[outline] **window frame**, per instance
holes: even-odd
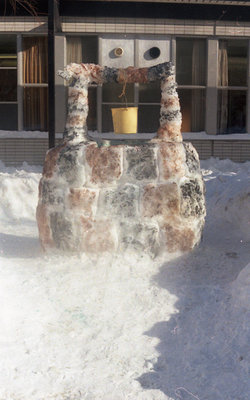
[[[176,55],[177,51],[177,39],[188,39],[192,40],[199,39],[203,39],[205,42],[205,51],[206,55],[205,64],[205,85],[196,85],[192,84],[188,85],[184,84],[178,84],[178,80],[177,83],[177,91],[178,93],[178,89],[183,90],[204,90],[204,96],[205,98],[204,103],[204,107],[206,111],[206,101],[208,82],[208,77],[207,79],[208,71],[208,56],[209,58],[208,49],[208,37],[206,36],[193,36],[179,35],[172,38],[173,44],[172,44],[174,55],[173,60],[174,58],[174,64],[176,67],[177,59]],[[206,131],[206,116],[204,113],[204,130],[202,131],[189,131],[192,133],[197,133]],[[187,131],[183,131],[182,129],[182,133],[190,133]]]
[[[247,73],[250,65],[250,40],[249,38],[245,38],[239,37],[238,38],[232,37],[217,37],[217,50],[218,48],[217,57],[217,77],[216,82],[217,82],[216,86],[217,92],[217,103],[216,124],[216,135],[220,135],[218,134],[229,135],[234,133],[219,133],[218,120],[219,106],[218,102],[219,98],[219,92],[222,91],[242,91],[246,92],[246,122],[245,129],[247,134],[248,130],[248,121],[250,118],[248,109],[249,107],[250,96],[249,91],[250,91],[249,84],[249,80],[247,75],[246,80],[246,85],[244,86],[227,86],[219,85],[218,79],[219,73],[219,61],[218,63],[219,55],[219,45],[220,41],[224,40],[228,41],[229,40],[234,41],[245,40],[247,45]],[[245,133],[240,133],[243,134]]]
[[[209,135],[219,135],[218,128],[218,90],[242,90],[246,92],[246,133],[250,133],[250,37],[244,37],[218,36],[214,37],[204,36],[195,36],[177,35],[172,38],[172,60],[176,66],[176,38],[191,38],[189,39],[201,38],[206,39],[207,43],[207,79],[206,86],[182,85],[178,85],[178,88],[183,89],[205,89],[206,91],[205,110],[206,108],[205,117],[205,133]],[[245,40],[248,44],[247,62],[248,68],[247,72],[248,74],[246,86],[218,86],[218,64],[219,42],[221,40]],[[232,133],[228,133],[229,136]]]
[[[219,36],[197,35],[186,35],[180,34],[164,35],[160,35],[170,41],[170,60],[176,65],[176,38],[191,39],[204,39],[206,42],[206,85],[178,85],[178,88],[183,89],[199,89],[205,91],[205,115],[204,132],[210,135],[218,135],[217,125],[218,118],[217,114],[218,102],[218,90],[245,90],[247,95],[247,102],[246,106],[247,110],[246,115],[246,132],[250,133],[250,90],[249,86],[250,82],[250,37],[244,37]],[[240,40],[245,39],[248,43],[248,77],[247,86],[223,87],[224,88],[218,86],[218,54],[219,40],[228,40],[226,39]],[[97,85],[97,98],[96,121],[97,130],[99,134],[102,133],[102,105],[112,104],[118,106],[122,104],[118,102],[116,103],[102,102],[102,85]],[[76,36],[80,37],[89,36],[96,36],[98,40],[98,54],[97,56],[99,64],[101,58],[99,42],[101,35],[97,33],[75,33],[72,32],[64,34],[67,40],[67,36]],[[139,83],[134,83],[134,99],[133,106],[138,107],[141,105],[160,105],[160,103],[148,102],[150,103],[141,103],[139,100]],[[135,46],[135,60],[134,65],[137,66],[137,59],[138,47],[136,43],[141,37],[141,35],[134,34]],[[210,42],[214,42],[212,48]],[[143,37],[146,38],[147,34]],[[90,85],[95,87],[96,85]]]
[[[18,116],[18,52],[17,39],[17,35],[15,34],[10,34],[9,32],[7,33],[1,33],[1,36],[8,35],[8,36],[11,35],[15,37],[16,47],[16,53],[17,65],[14,67],[7,67],[9,66],[1,67],[0,65],[0,70],[16,70],[17,80],[17,96],[15,101],[5,101],[0,100],[0,105],[16,105],[17,107],[16,111],[17,115],[16,114],[17,122],[17,128],[19,131]]]
[[[17,115],[19,116],[18,121],[20,125],[19,131],[20,130],[25,130],[29,131],[30,130],[24,128],[24,116],[23,112],[24,112],[23,108],[24,96],[24,90],[26,87],[29,88],[48,88],[48,82],[46,83],[25,83],[23,79],[23,38],[30,37],[42,37],[47,38],[48,36],[47,35],[39,34],[22,34],[19,41],[19,48],[21,55],[19,61],[20,62],[19,69],[19,81],[18,86],[20,86],[20,113]],[[22,115],[19,114],[22,113]],[[40,131],[43,132],[45,131]]]

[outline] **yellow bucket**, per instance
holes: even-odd
[[[111,108],[113,121],[114,130],[115,134],[136,134],[137,132],[137,121],[138,107],[129,107],[125,108]]]

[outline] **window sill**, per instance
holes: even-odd
[[[186,140],[234,140],[250,140],[250,134],[246,133],[238,134],[240,133],[230,134],[225,134],[221,135],[221,134],[210,135],[203,131],[204,132],[188,132],[182,133],[183,139]]]
[[[184,140],[246,140],[250,140],[250,134],[247,133],[239,134],[209,135],[204,132],[186,132],[182,134]],[[116,134],[112,132],[101,133],[90,131],[88,133],[91,138],[95,139],[100,138],[109,140],[134,139],[150,140],[156,136],[156,133],[147,133],[127,134],[129,135],[121,134]],[[33,139],[48,139],[48,132],[34,131],[10,131],[0,130],[0,138],[12,139],[22,139],[26,138]],[[56,133],[56,139],[63,139],[63,133]]]
[[[26,138],[33,139],[37,138],[38,139],[48,139],[48,132],[34,131],[10,131],[0,130],[0,138],[12,139],[22,139]],[[63,136],[63,134],[61,133],[57,133],[56,136],[57,139],[61,139]]]

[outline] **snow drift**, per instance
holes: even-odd
[[[126,253],[125,257],[113,256],[102,258],[80,256],[66,257],[58,253],[44,255],[39,245],[35,214],[41,170],[25,165],[18,169],[0,167],[0,290],[1,312],[0,351],[1,357],[0,400],[166,400],[247,400],[250,390],[248,377],[249,355],[249,221],[249,181],[250,163],[235,164],[228,160],[222,161],[211,159],[201,163],[207,191],[207,219],[202,243],[192,253],[174,260],[161,258],[155,262],[139,253]]]

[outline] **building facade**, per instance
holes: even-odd
[[[232,159],[237,162],[250,159],[250,19],[250,3],[245,1],[198,1],[113,2],[88,2],[63,0],[55,10],[54,25],[55,54],[48,54],[48,31],[47,2],[41,2],[39,15],[4,15],[0,20],[0,129],[2,133],[0,156],[6,163],[18,163],[23,156],[28,162],[41,163],[47,148],[49,121],[48,93],[50,58],[54,60],[55,108],[55,130],[57,134],[63,133],[67,108],[67,88],[55,72],[71,62],[93,63],[123,68],[128,66],[147,67],[166,61],[172,61],[176,68],[176,76],[183,120],[182,129],[184,140],[192,141],[202,158],[213,156]],[[126,86],[126,104],[138,107],[138,133],[155,133],[159,125],[160,91],[158,82],[149,85],[131,84]],[[120,95],[123,89],[118,85],[107,84],[100,86],[90,86],[89,91],[90,110],[88,120],[89,130],[103,133],[112,131],[111,107],[119,106],[125,100]]]

